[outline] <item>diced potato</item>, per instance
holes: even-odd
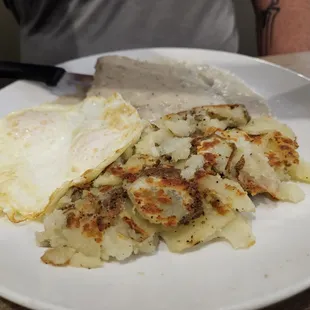
[[[131,203],[127,203],[124,210],[121,213],[117,224],[111,227],[106,230],[102,244],[101,258],[104,260],[108,260],[112,257],[118,260],[123,260],[134,254],[142,253],[153,254],[156,250],[158,245],[158,241],[157,233],[158,227],[148,222],[133,211],[133,207]]]
[[[159,157],[160,155],[159,151],[156,146],[155,143],[153,136],[151,134],[148,136],[146,136],[139,141],[135,146],[135,149],[136,153],[140,154],[149,155],[155,157]]]
[[[190,154],[191,144],[191,138],[179,138],[176,137],[165,140],[160,146],[160,154],[163,155],[171,155],[173,161],[176,161],[188,158]]]
[[[204,163],[204,159],[202,155],[192,155],[187,161],[186,159],[185,166],[181,172],[181,176],[186,179],[192,179],[197,171],[203,167]]]
[[[161,155],[163,155],[161,145],[166,143],[172,139],[176,139],[178,138],[173,138],[173,135],[166,129],[158,129],[160,130],[150,132],[150,133],[143,135],[139,142],[135,145],[135,149],[136,153],[141,154],[148,155],[154,157],[158,157]]]
[[[55,210],[48,216],[44,219],[44,231],[42,232],[36,232],[36,239],[37,243],[39,246],[48,247],[58,247],[65,246],[67,241],[66,240],[61,231],[65,228],[66,224],[66,218],[63,213],[63,212],[59,210]]]
[[[217,172],[222,173],[226,173],[226,169],[230,170],[229,161],[233,151],[234,151],[233,144],[221,139],[216,135],[212,135],[210,138],[202,140],[197,147],[197,153],[204,156],[206,164],[214,168]]]
[[[52,248],[47,250],[41,258],[41,259],[44,263],[56,266],[65,266],[70,264],[70,261],[73,256],[76,252],[77,251],[73,248],[67,247],[59,247],[55,248]]]
[[[80,229],[64,229],[62,232],[67,241],[67,245],[75,249],[79,252],[83,253],[85,255],[95,257],[100,257],[100,244],[93,239],[94,238],[87,237],[81,233]]]
[[[195,126],[191,126],[188,121],[183,120],[179,120],[175,121],[167,120],[168,121],[164,121],[165,126],[176,136],[179,137],[187,137],[196,130]]]
[[[141,225],[142,220],[138,223],[137,219],[132,217],[127,217],[123,215],[122,220],[119,220],[117,224],[111,227],[106,230],[102,244],[101,258],[108,261],[111,257],[116,259],[120,261],[124,260],[128,258],[133,254],[144,253],[151,254],[155,252],[157,248],[158,244],[158,240],[155,229],[145,227],[145,225]]]
[[[121,261],[126,259],[132,255],[134,250],[134,241],[130,237],[127,232],[128,227],[124,222],[120,221],[117,225],[111,227],[106,230],[102,244],[101,258],[108,261],[111,257]]]

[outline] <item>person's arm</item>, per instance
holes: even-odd
[[[256,16],[257,38],[259,55],[261,56],[284,53],[298,52],[310,50],[310,0],[252,0]]]

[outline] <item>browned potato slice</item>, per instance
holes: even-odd
[[[59,248],[54,248],[47,250],[41,258],[41,259],[44,263],[56,266],[65,266],[70,264],[70,261],[76,251],[75,249],[68,247],[57,247]]]
[[[177,174],[173,177],[168,174],[168,169],[161,168],[162,176],[144,176],[137,179],[134,183],[128,185],[127,190],[130,198],[139,214],[144,218],[155,224],[162,224],[166,226],[176,226],[180,223],[188,222],[191,218],[199,216],[203,211],[199,193],[194,184],[180,178],[181,177]]]
[[[163,239],[167,245],[170,251],[175,252],[181,252],[187,249],[189,249],[201,243],[204,243],[218,237],[217,233],[230,222],[235,218],[235,212],[227,210],[227,212],[223,215],[221,215],[215,210],[210,206],[205,206],[205,214],[193,220],[187,225],[182,225],[178,227],[174,228],[167,229],[160,233],[160,235]]]
[[[182,137],[190,136],[193,133],[198,130],[206,136],[213,133],[217,129],[225,129],[229,127],[237,127],[246,125],[250,119],[250,118],[244,106],[235,104],[237,105],[218,105],[198,107],[182,112],[170,114],[163,117],[157,122],[158,126],[168,128],[175,136]]]
[[[255,244],[255,238],[252,232],[251,225],[240,213],[236,213],[236,217],[217,233],[217,237],[223,238],[229,242],[234,249],[249,248]]]
[[[208,202],[211,204],[218,200],[226,206],[236,211],[245,212],[255,212],[255,207],[253,203],[241,186],[237,182],[230,180],[226,178],[222,178],[218,175],[206,175],[198,180],[198,186],[199,190]],[[216,209],[216,202],[214,206]]]
[[[295,140],[296,137],[294,133],[291,128],[290,129],[287,125],[280,122],[274,118],[266,116],[261,116],[263,117],[253,118],[244,126],[238,126],[244,131],[250,135],[259,135],[268,133],[272,131],[276,131],[280,132],[283,136],[287,137],[293,140]]]

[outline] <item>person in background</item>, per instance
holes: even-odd
[[[219,50],[233,52],[238,52],[238,37],[233,4],[232,0],[4,0],[7,8],[11,10],[20,26],[21,52],[21,61],[26,62],[49,64],[56,64],[70,59],[114,50],[153,47],[189,47]],[[256,14],[257,37],[260,56],[271,54],[284,53],[297,51],[310,50],[310,0],[251,0]]]

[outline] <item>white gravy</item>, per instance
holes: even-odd
[[[156,119],[165,114],[176,112],[198,106],[221,104],[244,104],[247,108],[251,115],[266,112],[266,105],[263,99],[246,86],[241,80],[229,73],[210,66],[192,66],[181,63],[166,61],[158,63],[145,62],[131,59],[126,57],[114,56],[106,56],[98,59],[95,76],[94,83],[87,95],[100,95],[107,97],[111,95],[115,92],[119,92],[123,97],[136,107],[142,117],[151,121]]]

